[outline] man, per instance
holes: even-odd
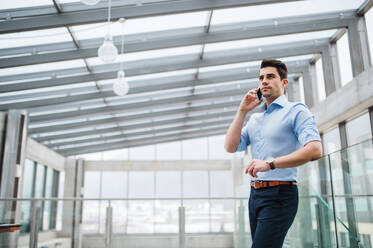
[[[286,65],[279,60],[271,59],[263,59],[259,75],[259,87],[266,102],[260,107],[262,112],[252,114],[246,125],[242,129],[246,114],[261,104],[263,100],[258,101],[256,96],[258,89],[252,89],[244,97],[233,121],[227,132],[225,140],[225,148],[227,152],[245,151],[250,144],[253,159],[247,166],[245,172],[252,176],[249,204],[249,215],[251,232],[253,244],[252,248],[259,248],[282,247],[286,234],[292,223],[296,214],[298,206],[298,190],[296,184],[297,169],[295,167],[312,160],[316,160],[322,156],[322,148],[314,117],[305,105],[301,103],[288,102],[284,94],[285,88],[288,84]]]

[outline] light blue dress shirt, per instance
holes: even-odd
[[[282,95],[272,102],[269,107],[265,110],[265,102],[259,107],[263,112],[252,114],[249,120],[242,130],[240,143],[237,148],[237,151],[245,151],[250,144],[251,146],[251,153],[253,159],[265,160],[290,154],[311,141],[321,141],[320,136],[317,129],[313,114],[309,110],[303,103],[295,102],[288,102],[286,96]],[[253,181],[295,181],[297,176],[297,167],[291,168],[278,168],[264,172],[257,172],[258,178],[253,178]]]

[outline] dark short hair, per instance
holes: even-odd
[[[281,80],[285,78],[287,78],[287,68],[285,64],[282,61],[274,59],[270,59],[266,58],[267,59],[263,59],[261,63],[261,69],[267,67],[275,67],[277,70],[280,76]]]

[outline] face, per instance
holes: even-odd
[[[276,98],[284,94],[284,90],[288,83],[288,80],[284,78],[284,79],[281,80],[280,76],[276,68],[274,67],[265,67],[261,69],[260,68],[259,80],[260,84],[260,88],[263,96],[267,98]]]

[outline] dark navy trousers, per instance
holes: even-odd
[[[251,192],[249,200],[249,215],[251,232],[253,244],[251,248],[281,248],[288,230],[293,222],[298,208],[298,189],[296,185],[279,185],[279,186],[256,189],[251,186]]]

